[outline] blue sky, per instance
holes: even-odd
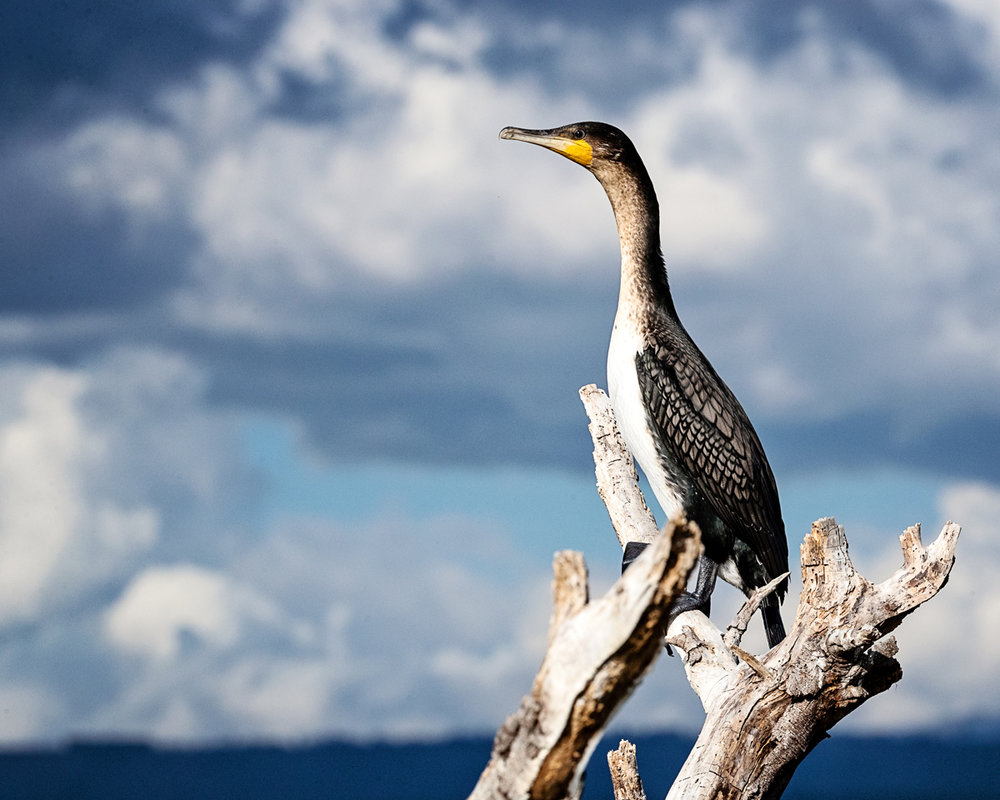
[[[0,261],[0,741],[51,741],[74,735],[138,735],[185,742],[235,738],[402,737],[494,730],[527,690],[544,647],[551,553],[564,547],[584,550],[598,591],[613,581],[620,554],[593,486],[589,440],[577,388],[604,381],[604,358],[617,295],[617,239],[606,197],[585,172],[540,150],[497,140],[502,126],[547,127],[589,118],[616,123],[635,140],[659,191],[667,266],[680,316],[754,419],[776,473],[792,552],[814,518],[834,514],[847,528],[855,558],[868,578],[885,578],[900,563],[896,534],[918,520],[932,536],[949,517],[965,526],[954,575],[943,594],[900,629],[904,683],[843,723],[860,730],[910,730],[1000,716],[1000,646],[990,636],[1000,604],[1000,402],[1000,150],[1000,14],[992,0],[924,2],[636,3],[626,13],[602,3],[314,0],[177,3],[9,4],[0,33]],[[675,662],[664,658],[620,719],[624,726],[697,728],[701,713]],[[718,622],[739,599],[719,590]],[[946,655],[959,646],[972,655],[957,666]]]

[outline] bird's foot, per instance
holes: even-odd
[[[685,591],[678,596],[671,605],[668,614],[668,626],[677,616],[688,611],[700,611],[707,616],[710,612],[711,598],[702,596],[692,592]]]
[[[690,611],[699,611],[708,616],[710,609],[710,596],[703,597],[695,593],[686,591],[675,598],[668,611],[666,623],[663,628],[663,635],[666,639],[670,627],[674,620],[683,613]],[[664,643],[668,655],[674,655],[669,644]]]

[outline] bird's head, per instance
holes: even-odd
[[[602,166],[610,164],[629,164],[638,160],[636,149],[627,136],[616,127],[600,122],[581,122],[546,130],[533,130],[507,126],[499,133],[500,139],[511,139],[539,145],[558,153],[582,165],[599,176]]]

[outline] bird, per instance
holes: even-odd
[[[597,178],[610,200],[618,230],[621,254],[619,299],[607,357],[608,393],[625,443],[645,475],[663,511],[670,519],[682,514],[699,525],[703,538],[694,590],[681,593],[667,613],[670,621],[684,611],[699,610],[708,615],[718,576],[747,595],[788,572],[788,551],[776,482],[759,437],[739,401],[685,329],[676,310],[661,249],[659,208],[653,184],[633,142],[619,129],[607,123],[588,121],[545,130],[504,127],[499,138],[539,145],[581,165]],[[787,577],[762,601],[761,608],[769,648],[786,638],[779,607],[789,585]],[[628,541],[623,554],[623,572],[647,545]]]

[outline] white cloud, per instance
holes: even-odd
[[[34,614],[42,600],[41,595],[78,521],[79,490],[74,484],[71,461],[81,451],[83,434],[71,406],[81,387],[74,376],[60,374],[55,370],[48,370],[22,388],[23,406],[18,416],[6,422],[0,440],[0,462],[3,476],[0,512],[3,516],[2,535],[5,557],[1,562],[4,619],[10,620]]]
[[[115,646],[127,651],[163,660],[176,658],[181,652],[183,635],[191,634],[207,646],[224,649],[234,646],[252,623],[273,623],[279,614],[273,605],[248,587],[237,584],[228,576],[196,565],[151,566],[133,577],[121,596],[107,611],[105,617],[105,632]]]
[[[289,739],[335,734],[349,737],[442,734],[459,725],[472,730],[490,730],[514,707],[528,685],[544,644],[549,576],[532,571],[499,581],[472,564],[486,552],[495,555],[507,546],[474,519],[434,519],[418,522],[382,518],[349,528],[318,521],[285,521],[256,543],[247,542],[223,572],[194,564],[150,566],[138,573],[102,615],[103,633],[127,680],[82,725],[86,730],[116,733],[145,733],[172,740],[271,736]]]
[[[382,21],[400,7],[396,0],[380,0],[370,3],[352,1],[331,3],[324,0],[302,0],[292,8],[276,38],[263,57],[267,68],[287,69],[318,83],[347,75],[351,87],[366,93],[381,94],[399,91],[405,83],[410,62],[398,48],[392,46],[380,29]]]
[[[265,735],[292,740],[324,734],[339,723],[336,714],[331,712],[331,706],[336,707],[335,694],[343,680],[330,661],[298,655],[288,658],[272,655],[261,659],[243,659],[229,670],[219,682],[218,690],[222,707],[234,719],[238,734],[250,732],[255,736]],[[180,735],[189,736],[198,729],[199,720],[194,720],[187,730],[179,731]]]
[[[203,555],[225,546],[233,534],[230,508],[250,485],[249,470],[239,462],[236,416],[212,412],[203,407],[204,377],[185,357],[159,350],[122,347],[76,369],[28,363],[0,366],[0,551],[0,626],[37,622],[52,614],[89,607],[100,591],[121,581],[158,550]]]
[[[74,599],[100,583],[155,543],[159,530],[159,514],[148,505],[120,503],[106,487],[95,487],[90,476],[106,468],[111,457],[108,438],[89,425],[84,405],[93,388],[86,374],[56,368],[23,366],[4,369],[0,375],[5,398],[0,414],[0,569],[0,625],[29,621]]]
[[[68,187],[91,213],[102,211],[108,207],[127,210],[126,220],[134,226],[133,235],[141,235],[145,224],[163,219],[176,211],[189,178],[189,164],[183,141],[166,128],[148,125],[130,117],[121,115],[86,122],[62,143],[60,157],[56,163],[64,169],[64,179]]]
[[[933,728],[977,718],[984,719],[1000,715],[1000,695],[995,691],[996,677],[1000,672],[1000,644],[993,635],[1000,610],[1000,538],[995,535],[1000,514],[1000,487],[979,483],[956,483],[945,488],[940,495],[941,515],[962,525],[963,530],[956,551],[956,561],[948,582],[941,592],[906,618],[894,634],[900,646],[899,660],[903,668],[903,680],[891,691],[874,699],[846,721],[844,726],[885,731]],[[896,541],[890,541],[878,567],[864,577],[876,582],[887,578],[903,561]],[[940,529],[926,524],[921,530],[925,546],[937,536]]]
[[[316,724],[346,735],[400,734],[447,732],[457,710],[464,726],[488,729],[524,691],[544,643],[548,601],[546,565],[525,565],[511,550],[504,534],[470,517],[436,517],[421,521],[382,517],[351,529],[314,522],[287,523],[267,542],[247,555],[240,569],[255,585],[282,599],[289,613],[308,621],[313,635],[302,639],[301,667],[310,673],[315,694],[311,705],[325,710]],[[257,669],[261,693],[251,705],[278,706],[274,693],[282,687],[293,691],[293,666],[280,659]],[[272,729],[283,724],[279,716],[255,721]]]

